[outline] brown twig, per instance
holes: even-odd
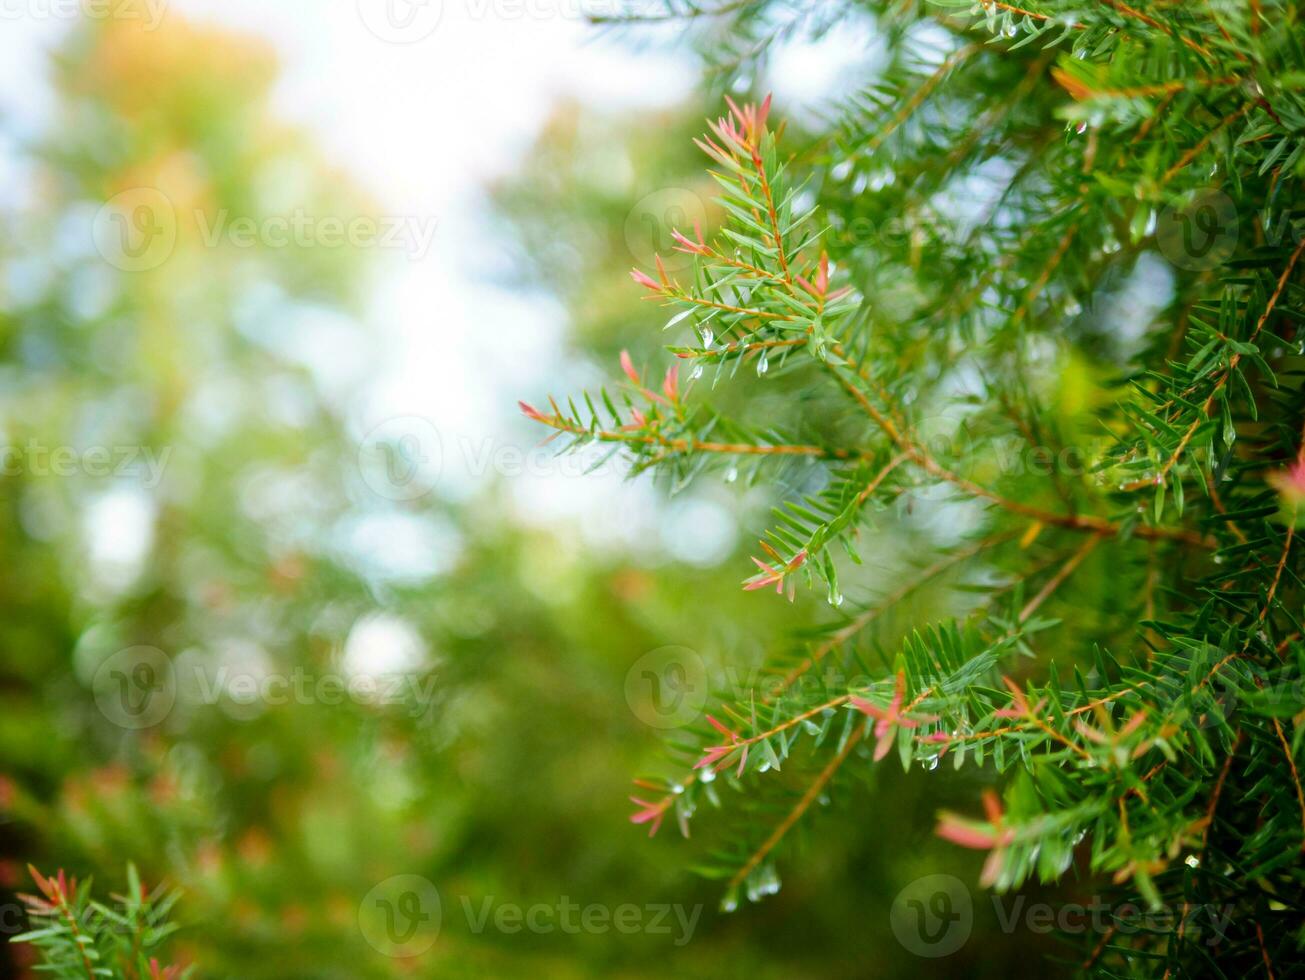
[[[729,882],[729,887],[737,887],[766,857],[805,813],[847,758],[863,736],[869,720],[861,722],[852,732],[843,747],[821,771],[795,806],[754,853],[749,858]]]

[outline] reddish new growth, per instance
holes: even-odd
[[[754,556],[750,559],[760,569],[760,573],[746,580],[743,587],[745,591],[754,591],[774,585],[777,594],[782,594],[788,576],[803,566],[807,560],[808,554],[804,548],[786,562],[767,542],[761,542],[761,546],[775,561],[774,566]]]
[[[662,379],[660,394],[644,386],[641,376],[634,366],[628,351],[622,350],[620,357],[621,369],[634,385],[635,390],[645,397],[651,406],[661,405],[673,410],[680,404],[681,394],[678,365],[671,365]],[[519,409],[527,418],[544,424],[561,432],[580,432],[581,428],[566,421],[560,408],[550,399],[553,414],[549,415],[522,400],[518,402]],[[648,427],[650,418],[643,410],[631,408],[632,422],[619,427],[622,432],[637,431]]]
[[[669,798],[656,802],[650,802],[631,796],[630,800],[641,808],[629,817],[631,822],[637,825],[647,823],[649,824],[649,837],[655,836],[660,827],[669,803]]]
[[[623,371],[633,384],[636,390],[651,402],[670,406],[679,401],[678,365],[671,365],[664,376],[660,395],[644,387],[641,376],[634,366],[628,351],[623,350],[620,355],[620,362]],[[646,424],[643,414],[637,410],[632,413],[638,425],[627,425],[626,429],[639,428]]]
[[[1284,499],[1293,509],[1305,501],[1305,457],[1299,457],[1290,466],[1283,470],[1272,473],[1268,477],[1268,482],[1278,490]]]
[[[814,268],[805,276],[792,274],[781,236],[779,217],[762,154],[762,146],[772,99],[768,95],[760,106],[746,104],[741,107],[726,95],[730,113],[709,124],[710,134],[693,141],[704,153],[730,170],[738,170],[741,162],[751,163],[766,202],[766,214],[754,213],[759,220],[768,220],[770,228],[765,237],[776,252],[776,259],[780,267],[778,274],[756,266],[736,255],[728,254],[707,243],[700,225],[695,221],[693,238],[678,229],[671,230],[675,251],[712,260],[736,268],[747,278],[783,282],[796,297],[795,282],[823,307],[824,303],[849,291],[849,286],[830,295],[830,269],[828,256],[822,252]],[[632,279],[656,296],[673,297],[680,293],[678,285],[668,276],[660,256],[655,256],[657,277],[636,268],[631,270]],[[757,312],[756,316],[787,321],[788,316],[772,312]],[[680,294],[679,298],[721,308],[720,304],[687,297]]]
[[[989,887],[996,883],[1000,873],[1006,849],[1014,841],[1014,831],[1004,826],[1004,811],[996,795],[991,790],[983,793],[983,803],[987,819],[986,825],[944,811],[940,816],[936,832],[939,837],[966,848],[991,851],[984,866],[980,881],[983,887]]]
[[[708,126],[719,142],[708,136],[693,141],[699,148],[719,162],[727,165],[736,159],[740,151],[750,157],[757,166],[761,165],[760,144],[771,105],[771,96],[767,96],[760,106],[746,104],[740,108],[727,94],[725,98],[731,112]]]
[[[45,916],[56,915],[75,899],[77,888],[77,878],[67,878],[64,870],[60,869],[54,877],[46,878],[30,864],[28,870],[44,899],[22,893],[18,897],[35,913]]]
[[[44,898],[20,893],[18,897],[34,917],[63,919],[81,951],[82,964],[88,977],[95,976],[90,957],[85,950],[76,912],[73,907],[77,893],[77,879],[68,879],[62,868],[53,879],[44,877],[30,864],[28,870]]]
[[[89,978],[109,971],[94,968],[90,956],[86,951],[87,940],[83,935],[76,910],[78,883],[77,878],[69,878],[62,868],[52,877],[45,877],[34,867],[29,864],[28,870],[43,898],[20,892],[18,896],[34,917],[61,920],[67,925],[82,955],[82,964]],[[154,958],[149,960],[150,980],[176,980],[182,975],[181,967],[175,965],[163,966]],[[148,890],[142,884],[140,898],[143,902],[148,900]],[[136,976],[134,963],[129,966],[130,976]]]
[[[936,721],[938,717],[927,715],[912,715],[902,710],[906,683],[905,673],[899,672],[896,678],[893,698],[887,708],[882,708],[866,700],[854,697],[849,702],[857,709],[876,720],[874,731],[877,741],[873,757],[876,762],[883,759],[891,748],[897,729],[915,729],[920,723]]]
[[[1011,693],[1012,703],[1011,707],[994,710],[994,717],[1006,719],[1036,719],[1046,704],[1046,698],[1041,699],[1031,708],[1023,691],[1009,677],[1002,677],[1003,682]]]
[[[705,748],[703,756],[694,766],[694,779],[697,770],[710,767],[713,772],[720,771],[727,764],[729,756],[738,750],[739,756],[737,775],[741,776],[747,763],[749,748],[755,739],[745,739],[709,714],[705,720],[728,740],[725,744]],[[674,804],[675,794],[667,794],[660,800],[653,802],[630,796],[631,801],[641,808],[629,817],[633,824],[650,824],[650,836],[655,836],[667,811]],[[685,837],[690,836],[687,822],[681,815],[680,830]],[[656,785],[636,780],[637,785],[650,789],[661,789]]]
[[[799,274],[796,278],[797,282],[816,299],[823,300],[827,298],[829,282],[829,262],[828,255],[822,251],[819,259],[814,285],[804,277]]]
[[[177,980],[181,975],[181,967],[174,965],[170,965],[162,968],[156,958],[151,958],[149,962],[150,968],[150,980]]]
[[[740,735],[722,724],[710,715],[706,715],[707,721],[729,740],[726,744],[710,747],[706,749],[702,758],[694,766],[695,770],[710,766],[715,772],[723,769],[729,756],[734,752],[741,748],[737,774],[741,776],[747,763],[749,743],[744,741]]]

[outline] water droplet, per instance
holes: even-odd
[[[699,771],[698,782],[705,784],[713,782],[716,777],[716,772],[712,767],[708,766]]]
[[[831,606],[840,607],[844,602],[844,595],[839,591],[831,589],[828,595],[828,601]]]
[[[1194,869],[1199,868],[1201,863],[1199,858],[1195,855],[1188,855],[1184,862],[1188,867]]]
[[[702,364],[695,365],[690,374],[690,380],[697,380],[703,376],[704,369]]]
[[[870,189],[877,191],[893,183],[896,178],[895,172],[890,169],[885,169],[878,171],[868,177],[867,183]]]
[[[768,352],[763,350],[756,369],[758,376],[766,374],[769,368]]]
[[[753,872],[749,877],[746,884],[748,900],[755,902],[767,896],[776,894],[780,888],[780,882],[779,877],[773,865],[767,865]]]
[[[730,913],[736,911],[738,907],[738,892],[737,887],[732,887],[726,893],[721,900],[720,907],[721,912],[726,913]]]
[[[702,328],[702,343],[705,349],[710,349],[714,342],[714,332],[709,328]]]
[[[1080,122],[1076,128],[1076,132],[1081,135],[1085,133],[1088,127],[1086,121],[1082,121],[1084,122]]]
[[[1015,37],[1017,33],[1016,27],[1013,22],[1006,27],[1004,34],[1008,37]]]
[[[726,483],[732,483],[736,481],[738,477],[738,471],[736,466],[731,465],[725,476]]]

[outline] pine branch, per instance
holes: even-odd
[[[1098,975],[1179,975],[1281,968],[1275,957],[1295,941],[1283,918],[1264,914],[1265,889],[1288,910],[1305,907],[1299,880],[1305,799],[1295,754],[1305,730],[1302,558],[1294,536],[1305,494],[1301,255],[1305,250],[1305,50],[1293,5],[981,0],[941,0],[921,10],[871,2],[888,31],[886,71],[809,128],[797,153],[782,153],[764,104],[730,106],[703,139],[726,219],[717,231],[676,229],[676,250],[694,260],[692,276],[636,269],[633,277],[693,340],[670,349],[730,400],[732,419],[698,403],[696,388],[645,400],[599,425],[596,412],[529,413],[581,440],[617,436],[639,467],[671,468],[682,484],[697,442],[743,448],[761,458],[783,445],[818,468],[817,490],[782,493],[745,589],[825,588],[831,606],[893,571],[890,547],[924,547],[932,560],[777,662],[771,688],[729,692],[675,753],[696,767],[679,780],[640,782],[655,793],[632,818],[655,829],[672,810],[685,834],[703,798],[738,816],[706,871],[726,882],[726,907],[773,892],[795,828],[817,818],[812,802],[865,775],[895,750],[903,767],[972,764],[1002,789],[984,794],[982,819],[942,813],[939,836],[988,853],[982,883],[1001,890],[1075,873],[1102,876],[1144,903],[1184,909],[1171,928],[1144,935],[1112,929],[1084,950],[1083,969]],[[979,574],[958,617],[883,635],[908,598],[971,563]],[[1214,954],[1192,941],[1190,909],[1199,902],[1233,905],[1238,929]],[[752,63],[765,48],[766,4],[723,18],[738,37],[723,55]],[[1082,467],[1009,467],[1001,455],[1012,440],[1026,452],[1074,448]],[[964,513],[978,526],[951,536],[912,524],[909,506],[924,500],[944,513]],[[751,430],[763,387],[790,411]],[[962,417],[939,445],[928,424],[950,409]],[[915,19],[946,28],[913,38]]]

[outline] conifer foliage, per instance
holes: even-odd
[[[1122,3],[1117,0],[942,1],[849,5],[842,17],[874,16],[887,53],[877,80],[821,118],[774,125],[782,107],[733,101],[700,141],[727,219],[719,229],[676,228],[676,251],[694,258],[691,272],[636,268],[634,281],[668,311],[669,368],[623,364],[621,386],[522,411],[577,446],[605,442],[676,486],[716,473],[795,487],[763,532],[745,588],[782,594],[815,587],[829,599],[834,621],[776,657],[774,682],[724,697],[674,754],[680,775],[639,785],[635,823],[688,829],[713,804],[732,828],[705,870],[724,879],[725,907],[772,892],[796,831],[847,780],[881,765],[977,767],[994,786],[963,813],[941,812],[936,833],[959,846],[988,853],[981,884],[1001,890],[1083,874],[1154,906],[1183,910],[1163,930],[1106,930],[1083,951],[1082,969],[1110,976],[1287,975],[1301,960],[1305,832],[1302,564],[1298,509],[1305,496],[1305,396],[1302,392],[1305,225],[1300,179],[1305,163],[1305,38],[1296,4],[1256,0]],[[769,3],[703,8],[673,0],[660,15],[688,17],[725,70],[747,77],[771,37],[813,13]],[[965,590],[956,618],[918,624],[891,650],[866,637],[876,619],[941,581]],[[862,586],[919,505],[938,519],[911,533],[916,560],[871,597]],[[1187,909],[1231,908],[1228,933],[1213,945],[1189,934]],[[775,776],[803,772],[804,792]],[[795,460],[819,478],[791,479]]]
[[[151,890],[143,886],[133,865],[127,868],[128,893],[112,896],[112,905],[94,899],[89,881],[80,885],[75,877],[70,879],[63,870],[48,878],[34,868],[28,868],[40,894],[21,896],[33,929],[12,938],[11,942],[31,944],[39,950],[43,961],[37,969],[56,977],[83,980],[101,977],[126,980],[181,980],[191,972],[185,968],[159,963],[159,949],[178,927],[167,920],[179,894],[162,887]]]

